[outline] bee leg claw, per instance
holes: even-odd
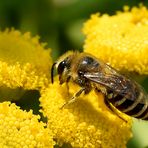
[[[62,109],[71,104],[75,102],[82,93],[83,92],[85,91],[85,88],[80,89],[78,92],[77,91],[74,95],[69,101],[62,105],[63,106],[59,108]]]

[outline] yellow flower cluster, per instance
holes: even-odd
[[[48,86],[50,81],[49,70],[51,66],[52,62],[50,55],[50,49],[45,50],[44,45],[39,43],[38,37],[31,38],[29,33],[22,34],[18,31],[14,30],[9,31],[7,30],[4,32],[0,32],[0,100],[13,100],[18,99],[24,94],[25,90],[39,90],[43,89]],[[18,148],[22,147],[35,148],[33,147],[42,148],[49,148],[53,147],[54,143],[53,142],[53,138],[51,130],[46,128],[46,124],[38,121],[40,118],[39,116],[33,115],[32,111],[28,112],[22,110],[14,104],[12,104],[9,102],[0,103],[0,148],[8,147],[7,148],[11,147]]]
[[[33,116],[32,111],[27,112],[20,109],[14,104],[10,104],[10,102],[3,102],[5,103],[0,103],[0,147],[3,148],[28,148],[52,148],[54,143],[53,144],[53,139],[52,134],[50,130],[46,128],[45,130],[44,126],[47,124],[43,124],[45,123],[37,121],[39,120],[39,116],[34,115]]]
[[[84,26],[83,31],[86,36],[84,47],[84,51],[92,54],[108,63],[118,70],[125,70],[133,72],[136,72],[140,74],[148,74],[148,19],[148,11],[146,7],[142,6],[140,8],[134,7],[129,11],[127,7],[126,6],[124,12],[119,12],[115,15],[110,16],[106,14],[102,15],[96,14],[92,15],[90,20],[87,21]]]
[[[28,63],[29,63],[36,68],[37,72],[40,74],[49,74],[49,69],[52,63],[51,60],[52,62],[50,55],[50,49],[45,50],[45,44],[43,44],[39,43],[39,38],[38,36],[34,37],[31,37],[30,33],[21,34],[20,32],[12,29],[11,31],[7,30],[4,32],[0,32],[0,61],[8,63],[9,65],[13,64],[13,65],[17,63],[18,62],[22,65]]]
[[[53,147],[54,143],[53,138],[60,147],[65,143],[69,144],[73,147],[88,148],[109,148],[120,147],[125,148],[128,140],[132,137],[131,129],[132,121],[130,117],[125,115],[126,114],[119,113],[127,122],[118,117],[117,115],[108,109],[104,102],[104,96],[100,93],[92,91],[87,95],[81,95],[77,101],[62,109],[61,108],[64,103],[68,101],[79,88],[80,87],[69,82],[69,91],[65,84],[61,85],[58,84],[58,80],[56,79],[54,84],[49,84],[50,82],[49,70],[51,67],[52,61],[50,55],[50,50],[44,50],[44,45],[40,44],[37,37],[31,38],[29,32],[23,35],[19,32],[14,30],[9,31],[0,32],[0,84],[2,90],[9,88],[17,90],[18,88],[29,89],[37,89],[41,94],[40,101],[43,113],[47,118],[47,128],[45,128],[46,124],[38,121],[39,117],[34,115],[30,112],[23,111],[13,104],[6,102],[0,104],[0,142],[1,140],[0,147],[21,147],[25,146],[32,147]],[[84,32],[86,36],[84,51],[92,54],[110,64],[117,69],[137,72],[141,74],[148,74],[148,46],[148,10],[143,6],[139,8],[133,8],[129,11],[126,7],[124,12],[119,12],[115,15],[111,16],[105,14],[101,16],[98,14],[92,15],[91,19],[86,22],[84,28]]]
[[[64,143],[70,143],[72,147],[89,148],[115,148],[113,147],[121,148],[119,147],[125,148],[127,142],[130,138],[132,136],[131,131],[131,118],[126,116],[122,114],[122,118],[126,119],[127,123],[116,115],[108,110],[103,101],[103,97],[101,93],[97,93],[93,91],[87,95],[81,95],[79,100],[65,108],[61,109],[61,106],[80,88],[72,83],[69,84],[69,92],[67,89],[66,85],[58,85],[59,81],[55,81],[53,85],[51,84],[49,88],[44,91],[41,95],[40,101],[43,108],[43,113],[48,119],[48,127],[52,130],[54,138],[60,146]]]
[[[21,34],[19,31],[13,30],[9,31],[7,30],[3,32],[0,32],[0,88],[1,86],[0,91],[6,90],[7,88],[20,90],[18,93],[24,94],[23,93],[22,89],[18,89],[18,88],[29,89],[34,89],[39,90],[40,88],[47,87],[50,81],[49,70],[51,66],[52,62],[50,55],[50,49],[45,50],[44,47],[45,45],[39,43],[39,41],[38,37],[31,38],[30,33]],[[4,98],[0,98],[1,100]],[[19,99],[19,95],[18,98],[16,99]]]

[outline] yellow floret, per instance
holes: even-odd
[[[0,103],[0,147],[3,148],[21,148],[25,147],[32,148],[52,148],[53,146],[53,139],[51,131],[49,129],[45,128],[46,123],[45,125],[43,122],[39,122],[39,116],[34,115],[33,116],[32,111],[27,112],[20,109],[14,104],[10,104],[10,102],[3,102],[5,103]]]
[[[126,7],[124,12],[120,12],[115,15],[111,16],[105,14],[101,16],[99,14],[95,14],[91,16],[91,19],[86,22],[84,26],[83,31],[86,36],[86,38],[84,46],[84,51],[92,54],[108,63],[118,70],[125,70],[133,72],[137,72],[141,74],[148,74],[148,19],[148,11],[146,7],[142,6],[139,8],[135,8],[137,7],[132,8],[130,12]]]
[[[103,94],[92,91],[87,95],[81,95],[77,101],[62,109],[61,108],[64,103],[80,88],[71,83],[69,85],[69,92],[67,89],[66,85],[58,85],[59,81],[55,81],[53,85],[51,84],[49,88],[44,92],[42,92],[40,100],[41,104],[43,108],[42,110],[44,114],[48,119],[48,128],[51,129],[57,142],[61,145],[64,143],[68,143],[72,145],[72,147],[89,148],[125,148],[127,141],[132,137],[131,130],[131,118],[127,116],[122,114],[123,117],[127,122],[121,119],[116,115],[108,110],[108,108],[104,105],[103,98]]]

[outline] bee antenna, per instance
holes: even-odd
[[[54,63],[53,64],[51,68],[51,82],[54,83],[54,70],[55,66],[57,63],[56,62]]]

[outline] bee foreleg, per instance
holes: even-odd
[[[105,98],[104,101],[107,107],[115,114],[121,119],[126,122],[127,122],[126,119],[125,119],[121,116],[110,102]]]
[[[69,85],[68,81],[69,82],[71,78],[69,75],[66,80],[66,85],[68,92],[69,90],[69,86],[68,83]]]
[[[69,86],[67,81],[66,83],[66,87],[68,91],[67,92],[69,97]]]
[[[70,104],[74,103],[83,92],[85,92],[85,88],[83,88],[81,89],[73,95],[71,99],[69,101],[62,105],[63,106],[59,109],[62,109]]]

